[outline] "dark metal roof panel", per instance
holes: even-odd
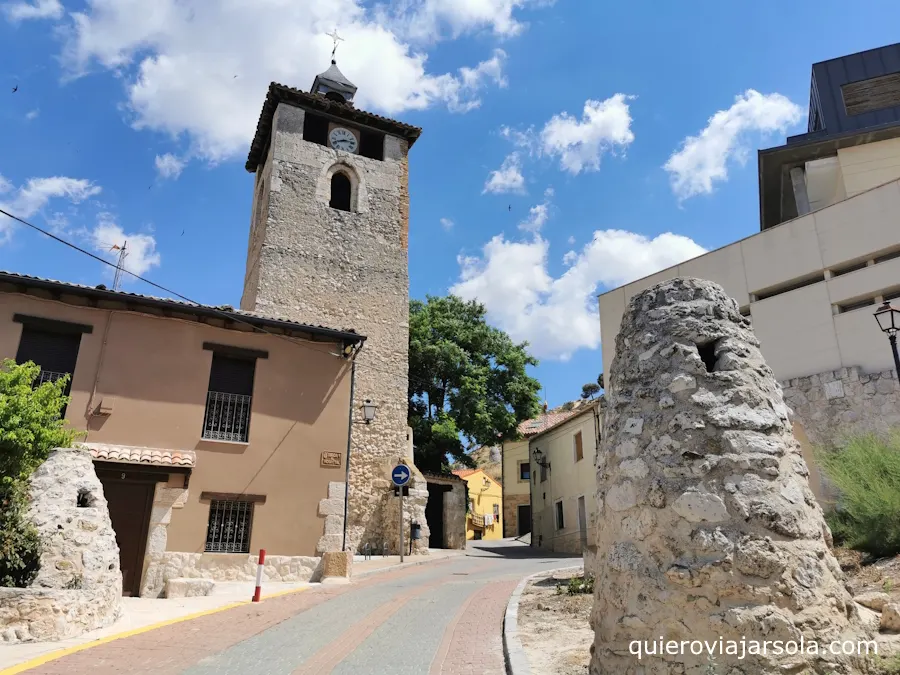
[[[898,43],[816,63],[812,67],[811,90],[817,90],[821,107],[820,112],[826,133],[830,135],[849,131],[860,130],[900,121],[900,105],[856,115],[848,115],[844,105],[842,87],[847,84],[890,74],[900,72],[900,43]]]

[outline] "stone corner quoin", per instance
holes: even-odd
[[[602,443],[597,462],[599,529],[596,591],[592,622],[596,634],[591,671],[628,674],[684,673],[708,665],[708,655],[646,656],[641,660],[628,652],[631,641],[686,640],[803,640],[823,643],[852,636],[867,639],[857,608],[844,587],[842,573],[831,551],[831,535],[808,483],[808,470],[792,431],[781,389],[759,351],[759,342],[737,304],[715,283],[689,278],[675,278],[632,297],[622,322],[609,377]],[[855,656],[837,656],[779,655],[770,653],[741,659],[725,654],[715,656],[716,667],[731,666],[730,674],[776,672],[799,664],[813,672],[856,672]]]

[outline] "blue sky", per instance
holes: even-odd
[[[350,0],[17,0],[0,2],[0,204],[104,256],[111,244],[128,239],[133,270],[204,304],[240,303],[253,181],[243,166],[269,80],[307,89],[316,73],[327,68],[333,27],[346,38],[338,50],[339,67],[358,86],[357,105],[425,128],[410,157],[411,224],[410,267],[412,297],[453,291],[486,303],[493,323],[531,344],[542,365],[536,370],[552,406],[574,397],[602,368],[596,294],[758,231],[756,151],[805,130],[811,63],[897,41],[900,4],[877,0],[854,4],[762,1],[751,3],[619,3],[555,0],[402,0],[387,4]],[[93,285],[112,278],[100,264],[0,217],[0,268]],[[138,281],[124,289],[157,294]]]

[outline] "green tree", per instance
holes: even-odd
[[[582,387],[581,399],[592,399],[600,392],[601,388],[597,383],[590,382],[592,383],[585,383]]]
[[[70,447],[75,439],[75,431],[66,428],[60,414],[68,400],[64,393],[68,378],[33,386],[41,368],[30,362],[20,365],[11,360],[4,360],[0,366],[0,586],[25,587],[32,581],[39,568],[40,543],[36,529],[24,518],[28,500],[27,479],[55,447]]]
[[[515,344],[506,333],[488,325],[484,306],[474,301],[466,302],[452,295],[445,297],[427,297],[425,302],[415,300],[410,302],[409,385],[409,424],[413,429],[417,467],[423,470],[438,472],[448,469],[447,457],[470,467],[474,463],[465,452],[463,444],[492,445],[516,437],[518,423],[538,415],[540,383],[526,373],[526,366],[536,366],[538,361],[527,352],[527,343]]]

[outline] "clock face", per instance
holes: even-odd
[[[333,128],[329,135],[330,146],[335,149],[345,151],[351,153],[355,153],[357,149],[358,143],[354,134],[345,128]]]

